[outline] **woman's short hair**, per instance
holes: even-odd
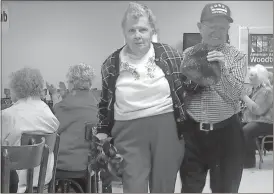
[[[266,86],[270,86],[269,76],[269,72],[268,71],[263,65],[258,64],[250,68],[250,71],[255,72],[258,78],[258,81],[261,82],[259,83],[264,85]]]
[[[72,84],[73,85],[73,89],[90,89],[92,84],[92,81],[95,75],[94,69],[92,66],[82,63],[80,63],[80,64],[72,66],[69,69],[67,75],[68,82]]]
[[[156,26],[156,18],[154,14],[152,13],[151,9],[150,9],[146,6],[142,4],[134,2],[130,2],[128,7],[123,17],[122,22],[122,28],[124,29],[127,19],[131,17],[131,18],[138,19],[143,16],[146,16],[148,19],[150,25],[154,31],[154,33],[157,33]]]
[[[39,70],[31,68],[25,67],[11,74],[10,87],[16,98],[20,99],[30,97],[40,97],[41,93],[43,90],[44,81],[42,76]]]

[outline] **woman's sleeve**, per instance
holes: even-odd
[[[7,146],[7,145],[11,146],[16,144],[18,140],[19,138],[20,140],[21,134],[20,132],[17,128],[16,130],[15,121],[16,123],[15,119],[12,114],[7,111],[2,111],[2,126],[1,141],[1,145]]]
[[[261,90],[257,96],[256,100],[253,102],[256,102],[252,105],[251,110],[252,113],[257,115],[261,115],[268,111],[269,108],[273,106],[273,91],[270,89],[263,89],[265,90]]]

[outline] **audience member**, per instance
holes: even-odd
[[[252,87],[252,93],[248,96],[244,92],[241,98],[245,102],[245,107],[243,110],[243,119],[244,125],[243,129],[246,143],[245,168],[252,168],[256,166],[256,161],[255,152],[256,148],[255,139],[260,136],[273,134],[273,90],[268,78],[268,73],[267,69],[263,66],[258,64],[250,69],[249,76],[250,83]]]
[[[97,101],[94,95],[91,90],[93,80],[94,76],[94,69],[90,66],[82,63],[78,65],[71,66],[67,74],[68,88],[70,93],[66,95],[66,97],[59,102],[54,105],[54,111],[56,116],[60,122],[60,126],[58,130],[60,134],[60,138],[59,153],[57,167],[57,175],[63,171],[84,171],[87,169],[88,157],[90,143],[85,140],[85,123],[88,122],[97,123],[97,114],[98,110],[97,105]],[[75,179],[82,187],[84,190],[86,187],[86,180],[79,178],[80,179]],[[52,90],[54,96],[57,90]]]
[[[39,70],[30,68],[24,68],[14,72],[11,76],[10,86],[11,90],[11,97],[14,103],[12,106],[2,111],[2,143],[7,144],[11,146],[19,146],[21,142],[21,135],[25,132],[29,133],[33,132],[38,133],[54,133],[58,129],[59,123],[57,119],[53,114],[49,108],[41,99],[41,93],[43,89],[43,79],[41,74]],[[17,171],[19,178],[18,188],[17,193],[23,193],[26,191],[27,177],[27,170],[19,170]],[[52,173],[54,158],[52,151],[49,156],[48,168],[47,168],[45,184],[49,183],[52,177]],[[34,187],[38,187],[38,179],[40,167],[36,167],[34,171]]]

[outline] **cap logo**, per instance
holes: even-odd
[[[226,15],[227,13],[227,7],[221,4],[214,4],[214,5],[210,7],[212,14],[221,14],[219,13],[224,14]]]

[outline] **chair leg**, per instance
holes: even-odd
[[[87,180],[86,191],[87,193],[91,193],[92,192],[92,188],[91,183],[92,185],[92,181],[91,177],[88,176]]]
[[[64,181],[63,188],[64,193],[69,193],[69,185],[70,185],[68,181]]]
[[[61,193],[65,193],[65,181],[61,181],[59,182],[60,184]]]
[[[260,159],[259,160],[259,169],[261,169],[261,166],[263,162],[263,156],[261,155],[263,155],[260,144],[259,145],[259,140],[256,138],[255,142],[256,140],[256,147],[257,147]]]
[[[54,193],[60,193],[61,192],[60,181],[59,180],[55,180],[55,188]],[[49,193],[50,193],[50,192],[49,191]]]
[[[55,184],[56,184],[54,180],[51,180],[48,186],[48,192],[51,193],[55,193]]]
[[[261,151],[263,156],[263,152],[265,152],[265,146],[264,148],[265,142],[266,137],[263,137],[261,144]],[[262,162],[263,164],[263,161]],[[261,167],[260,168],[261,170]]]
[[[96,170],[94,176],[93,174],[92,183],[92,190],[93,192],[91,193],[99,193],[99,191],[98,186],[99,188],[98,179],[98,173]]]
[[[97,180],[95,179],[96,173],[93,169],[92,171],[91,165],[89,165],[87,171],[87,179],[86,192],[89,193],[96,193],[98,192],[94,190],[94,180]]]

